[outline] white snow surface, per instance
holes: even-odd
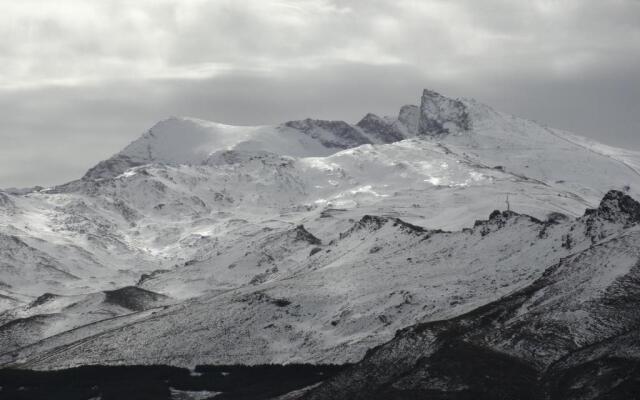
[[[233,126],[192,118],[180,117],[173,117],[158,123],[140,138],[129,145],[119,153],[144,163],[152,162],[170,164],[200,163],[213,153],[222,150],[250,150],[265,151],[294,156],[327,155],[331,152],[311,138],[301,134],[296,130],[280,126]]]

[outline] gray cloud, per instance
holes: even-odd
[[[55,6],[33,0],[8,5],[0,21],[0,186],[49,185],[76,178],[92,165],[120,149],[159,119],[172,115],[187,115],[234,124],[266,124],[310,116],[355,121],[366,112],[394,115],[402,104],[417,102],[423,86],[454,96],[474,97],[501,110],[537,120],[612,144],[640,149],[640,119],[636,116],[640,105],[640,2],[632,0],[501,1],[319,0],[221,0],[211,1],[143,0],[135,2],[63,0]]]

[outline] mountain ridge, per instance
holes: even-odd
[[[436,135],[450,132],[444,125],[455,126],[457,131],[469,130],[470,122],[463,103],[458,100],[451,100],[433,91],[425,89],[421,100],[422,106],[402,106],[397,118],[382,118],[370,113],[366,115],[354,126],[342,121],[319,120],[308,118],[272,126],[235,126],[188,117],[170,117],[157,123],[139,138],[135,140],[114,156],[89,169],[82,179],[97,179],[122,173],[129,168],[154,162],[167,163],[199,163],[214,151],[248,148],[255,148],[255,142],[259,142],[260,149],[264,150],[273,149],[266,141],[260,140],[259,136],[269,136],[271,140],[287,131],[289,141],[286,146],[282,145],[275,153],[284,155],[307,156],[328,155],[336,151],[374,143],[390,143],[418,135]],[[306,149],[294,147],[291,142],[305,142]],[[419,110],[417,116],[414,108]]]
[[[640,364],[640,354],[632,338],[638,338],[636,306],[619,302],[612,306],[609,299],[623,293],[626,300],[638,295],[638,284],[619,287],[619,282],[637,280],[638,229],[633,234],[610,239],[598,245],[600,249],[622,240],[622,248],[631,248],[637,253],[623,274],[606,284],[607,290],[603,295],[591,288],[585,291],[584,285],[596,283],[603,275],[592,268],[580,269],[586,265],[582,258],[595,254],[596,248],[592,247],[565,258],[545,271],[541,278],[525,288],[462,316],[450,320],[429,322],[399,331],[391,341],[370,351],[360,363],[301,398],[310,399],[370,398],[379,399],[393,399],[428,395],[454,399],[478,398],[559,399],[630,398],[640,387],[634,372]],[[593,315],[593,323],[574,322],[568,327],[562,324],[572,319],[558,318],[557,313],[567,313],[570,309]],[[561,283],[563,292],[550,295],[561,297],[549,304],[549,287]],[[591,300],[584,306],[570,298],[577,295],[579,299],[587,295]],[[583,277],[576,281],[574,275],[563,276],[565,272]],[[544,312],[536,312],[534,307],[545,307]],[[474,368],[483,368],[484,374],[478,374]],[[611,344],[618,342],[618,347],[611,350]],[[608,352],[596,351],[603,347],[608,348]],[[602,363],[589,367],[588,362]],[[608,264],[605,268],[621,268]],[[579,269],[570,270],[575,264]]]
[[[601,242],[625,232],[632,235],[640,216],[634,198],[640,198],[640,153],[607,147],[507,114],[468,99],[449,99],[427,89],[419,106],[404,105],[396,118],[366,115],[356,124],[308,119],[272,126],[236,127],[193,119],[173,118],[161,122],[113,157],[97,164],[81,179],[48,189],[0,192],[0,342],[12,350],[1,355],[3,364],[44,369],[96,363],[163,363],[188,366],[213,363],[328,362],[356,362],[371,348],[392,339],[396,330],[426,322],[456,318],[532,284],[550,266],[575,253],[597,249]],[[30,307],[47,294],[57,296],[36,307]],[[107,293],[116,293],[117,302],[102,302]],[[24,244],[16,254],[14,237]],[[126,350],[116,345],[127,341]]]

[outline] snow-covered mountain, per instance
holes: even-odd
[[[598,209],[601,200],[612,188],[640,198],[640,153],[612,148],[523,119],[504,114],[470,99],[450,99],[425,89],[419,106],[404,105],[396,118],[368,114],[356,124],[308,119],[274,126],[239,127],[188,118],[173,118],[160,122],[120,152],[92,168],[79,180],[46,189],[0,191],[0,346],[4,350],[0,362],[37,368],[52,368],[89,363],[164,363],[190,366],[197,363],[356,362],[371,348],[392,339],[396,330],[419,323],[454,318],[535,283],[548,268],[628,229],[629,221],[587,220],[585,209]]]

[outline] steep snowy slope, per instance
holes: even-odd
[[[467,109],[473,124],[472,133],[465,135],[449,135],[441,141],[448,149],[470,162],[482,165],[499,166],[506,172],[537,180],[554,187],[574,194],[592,203],[602,196],[602,184],[605,182],[613,188],[631,187],[634,195],[638,194],[635,183],[640,175],[638,167],[640,158],[637,153],[595,144],[589,145],[587,141],[561,131],[551,129],[532,122],[512,117],[495,111],[483,105],[469,100]],[[528,194],[515,191],[514,199]],[[608,177],[603,181],[593,177]]]
[[[0,341],[13,347],[30,344],[54,334],[62,334],[16,354],[29,357],[95,335],[100,345],[87,353],[87,361],[97,360],[121,332],[131,336],[132,345],[126,354],[113,353],[112,362],[174,362],[188,365],[198,360],[236,362],[357,360],[367,348],[390,338],[395,330],[421,321],[457,316],[534,281],[546,267],[591,244],[594,239],[565,231],[568,223],[558,213],[575,218],[597,203],[610,188],[640,196],[639,153],[611,148],[496,111],[472,100],[449,99],[427,89],[419,106],[403,106],[396,118],[367,115],[354,126],[340,121],[300,120],[276,126],[236,127],[188,118],[172,118],[159,123],[119,153],[93,167],[82,179],[48,189],[0,191]],[[103,293],[133,286],[167,297],[143,310],[103,305]],[[457,232],[497,209],[507,209],[536,218],[492,214],[491,224],[506,225],[497,231],[479,226],[470,231]],[[79,302],[76,308],[61,300],[44,307],[28,308],[45,293]],[[170,341],[186,315],[194,322],[179,346]],[[65,352],[50,365],[83,363],[79,354]],[[425,231],[411,226],[450,230],[455,233]],[[146,351],[140,343],[149,337],[154,339]],[[142,292],[125,291],[125,297],[137,298]],[[92,325],[65,333],[88,322]],[[205,343],[211,348],[195,353]]]

